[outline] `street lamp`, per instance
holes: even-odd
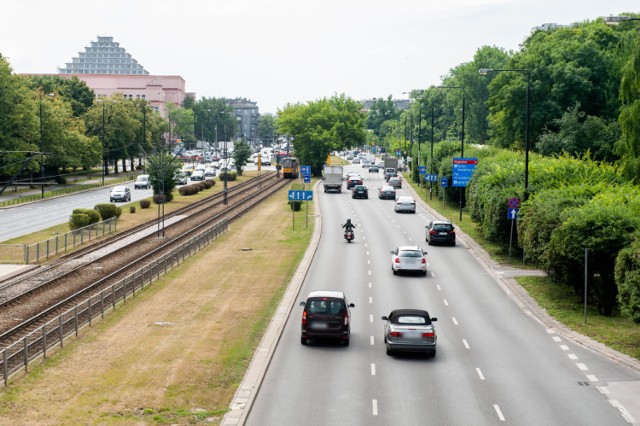
[[[463,86],[437,86],[438,89],[460,89],[462,92],[462,107],[461,140],[461,157],[464,157],[464,149],[465,127],[465,94]],[[459,220],[462,221],[462,217],[463,195],[464,187],[460,185],[459,190],[459,197],[460,195],[459,204]]]
[[[39,134],[40,159],[41,197],[43,200],[44,196],[45,176],[44,159],[43,136],[43,96],[40,92],[39,103],[39,125],[40,129]],[[53,92],[46,95],[52,97],[54,96]]]
[[[524,183],[524,191],[523,198],[526,200],[528,193],[528,174],[529,152],[530,147],[529,138],[530,105],[530,72],[526,69],[498,69],[485,68],[477,70],[481,76],[489,74],[487,73],[504,71],[509,72],[520,72],[526,74],[527,84],[525,98],[526,109],[525,118],[525,160]]]

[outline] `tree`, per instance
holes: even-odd
[[[259,134],[260,140],[264,143],[271,144],[275,139],[276,134],[275,131],[275,117],[270,114],[266,114],[259,117]]]
[[[366,139],[366,134],[364,126],[366,116],[361,111],[363,105],[343,95],[335,96],[311,102],[305,105],[301,104],[287,105],[284,110],[280,111],[276,122],[279,133],[287,135],[292,138],[294,151],[301,163],[311,165],[311,172],[318,177],[329,152],[346,149],[363,144]]]
[[[616,93],[620,80],[619,62],[621,34],[599,21],[574,25],[569,28],[535,31],[527,38],[520,51],[513,55],[505,68],[526,70],[528,72],[496,72],[487,77],[492,80],[489,86],[490,94],[488,101],[489,111],[489,133],[497,146],[523,149],[525,145],[525,97],[527,86],[527,75],[530,75],[530,113],[529,136],[531,150],[546,127],[553,131],[559,130],[553,125],[554,120],[559,119],[567,109],[579,104],[582,111],[589,116],[596,116],[608,121],[617,118],[619,105]]]
[[[69,103],[73,112],[73,116],[80,117],[92,106],[95,98],[95,94],[93,90],[87,86],[85,82],[74,76],[70,78],[66,78],[56,75],[49,75],[45,76],[29,76],[31,87],[35,89],[39,89],[44,93],[55,93],[59,95]]]
[[[171,201],[172,197],[172,193],[176,186],[175,177],[180,169],[180,165],[174,156],[168,153],[153,155],[147,158],[147,172],[150,176],[150,180],[152,184],[153,191],[155,195],[163,193],[166,201]]]
[[[635,235],[634,240],[629,246],[621,250],[616,258],[615,269],[615,277],[618,287],[618,302],[622,313],[636,323],[640,323],[640,235]]]
[[[187,147],[195,147],[194,125],[195,119],[193,110],[183,108],[178,105],[169,102],[166,104],[167,110],[167,115],[170,126],[169,129],[170,144],[173,144],[177,139],[181,139]]]
[[[380,98],[375,100],[368,113],[367,120],[367,128],[373,131],[376,136],[383,138],[387,135],[380,132],[383,131],[383,123],[389,120],[398,120],[399,114],[396,108],[391,95],[390,95],[385,99]]]
[[[588,153],[594,160],[611,162],[618,159],[614,152],[614,146],[620,135],[618,123],[614,121],[607,123],[603,118],[592,116],[587,116],[585,112],[580,111],[580,105],[576,105],[568,109],[562,117],[554,121],[554,126],[559,130],[555,131],[548,129],[543,133],[535,149],[540,153],[548,156],[566,153],[572,156],[581,157]]]
[[[622,135],[616,147],[618,153],[624,157],[624,162],[627,176],[636,182],[640,181],[640,36],[637,36],[635,46],[629,59],[622,69],[622,76],[620,88],[620,98],[622,105],[618,119],[620,124]]]
[[[235,143],[234,146],[233,157],[235,164],[236,169],[238,176],[242,176],[243,169],[251,155],[251,148],[245,140],[242,140]]]

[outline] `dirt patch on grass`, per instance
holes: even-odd
[[[304,252],[312,229],[291,231],[291,212],[287,207],[284,190],[236,223],[219,240],[113,313],[26,376],[14,380],[0,395],[0,424],[188,424],[204,422],[219,423],[251,358],[254,349],[281,295]]]

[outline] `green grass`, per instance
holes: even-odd
[[[611,317],[599,315],[596,308],[588,305],[587,312],[587,320],[585,324],[584,307],[583,303],[570,286],[553,282],[549,277],[518,277],[517,281],[541,307],[556,319],[570,328],[603,344],[636,359],[640,359],[640,326],[632,321],[622,317],[618,313]]]

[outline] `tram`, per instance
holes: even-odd
[[[295,179],[299,177],[299,162],[297,158],[293,157],[286,157],[281,160],[283,175],[284,179],[285,178]]]

